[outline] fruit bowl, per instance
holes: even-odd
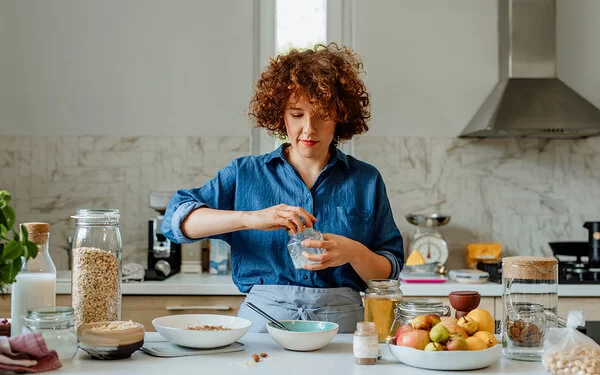
[[[501,344],[498,344],[490,348],[484,350],[472,351],[461,350],[457,351],[443,351],[431,352],[404,346],[399,346],[392,344],[387,344],[392,355],[402,363],[415,367],[434,370],[470,370],[483,368],[488,366],[500,359],[502,351]]]

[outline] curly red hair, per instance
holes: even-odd
[[[278,56],[270,61],[268,68],[262,73],[256,85],[255,93],[250,102],[249,116],[256,118],[256,126],[266,128],[270,133],[280,137],[287,136],[284,120],[284,111],[290,100],[303,98],[314,106],[315,114],[321,117],[334,119],[336,123],[333,145],[351,139],[354,135],[363,133],[368,130],[367,122],[370,118],[370,101],[365,85],[360,76],[363,65],[356,53],[346,47],[339,47],[334,42],[327,45],[320,44],[311,49],[301,50],[293,49],[287,54]]]

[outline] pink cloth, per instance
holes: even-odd
[[[55,350],[49,351],[41,334],[37,333],[24,334],[9,338],[0,335],[0,370],[9,370],[19,372],[30,372],[34,373],[48,371],[60,368],[62,365]]]

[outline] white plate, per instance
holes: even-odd
[[[403,363],[411,366],[425,369],[440,370],[470,370],[483,368],[488,366],[500,359],[502,351],[500,343],[494,346],[485,350],[473,351],[449,351],[429,352],[408,347],[389,344],[388,347],[393,356]]]
[[[164,337],[175,344],[187,347],[196,348],[215,348],[231,344],[245,335],[252,324],[249,320],[234,316],[205,314],[186,314],[182,315],[165,316],[154,319],[152,323],[156,330]],[[192,326],[204,326],[202,325],[218,326],[220,325],[230,329],[226,330],[215,330],[211,331],[193,330],[187,329]]]

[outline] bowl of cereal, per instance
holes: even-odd
[[[174,344],[186,347],[197,348],[213,348],[225,346],[232,344],[246,334],[252,324],[252,321],[234,316],[207,314],[185,314],[179,315],[164,316],[154,319],[152,323],[157,332]]]
[[[107,322],[98,322],[82,324],[78,329],[77,334],[79,343],[79,347],[96,359],[123,359],[128,358],[143,345],[144,341],[145,330],[143,325],[139,323],[131,321],[111,321]]]

